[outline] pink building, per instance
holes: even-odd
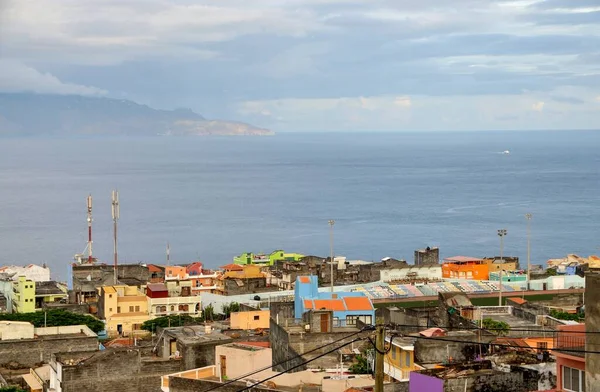
[[[556,336],[555,349],[553,352],[556,358],[557,370],[557,387],[556,391],[581,392],[585,392],[585,342],[586,338],[585,333],[586,329],[584,324],[570,325],[558,326],[558,331]]]

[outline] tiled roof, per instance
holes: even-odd
[[[150,272],[162,272],[162,269],[160,267],[150,264],[147,267]]]
[[[373,306],[369,299],[365,296],[361,296],[359,297],[344,297],[343,299],[345,303],[347,310],[353,311],[358,310],[373,310]]]
[[[218,268],[223,269],[229,271],[243,271],[243,267],[239,265],[231,263],[220,267]]]
[[[511,301],[513,302],[521,305],[527,303],[527,302],[528,301],[518,297],[514,297],[512,298],[507,298],[507,301]]]

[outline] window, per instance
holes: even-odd
[[[392,359],[395,360],[396,360],[396,355],[397,347],[393,346],[392,345],[391,351],[392,355]]]
[[[121,308],[119,307],[117,307],[117,313],[121,313]]]
[[[347,316],[346,319],[346,324],[349,325],[356,325],[356,321],[359,320],[364,323],[368,325],[372,324],[372,316],[370,315],[359,315],[357,316]]]
[[[404,366],[407,367],[411,367],[411,356],[409,351],[405,351],[405,361]]]
[[[141,324],[133,324],[132,327],[133,330],[141,330]]]
[[[109,298],[112,298],[112,294],[109,294]]]
[[[260,320],[260,315],[255,315],[254,318],[254,320]]]
[[[140,312],[140,306],[135,306],[135,310],[136,312]]]
[[[568,367],[562,367],[563,375],[562,387],[565,391],[576,392],[585,392],[585,371]]]
[[[109,308],[109,312],[112,312],[113,310],[113,308]]]
[[[134,312],[134,306],[129,306],[129,312]]]
[[[173,312],[175,309],[174,305],[171,305],[170,307],[170,311]]]

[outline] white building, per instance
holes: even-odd
[[[40,266],[34,264],[30,264],[25,266],[19,266],[11,265],[0,267],[0,274],[4,274],[11,277],[12,280],[17,280],[19,276],[25,276],[29,280],[36,282],[45,282],[50,281],[50,269],[46,265]]]

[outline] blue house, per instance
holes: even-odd
[[[295,287],[295,318],[299,319],[303,317],[305,313],[311,311],[315,312],[328,311],[333,313],[333,325],[342,326],[354,326],[358,320],[370,325],[373,325],[375,321],[375,309],[370,299],[363,292],[318,292],[318,276],[300,276],[296,278]]]

